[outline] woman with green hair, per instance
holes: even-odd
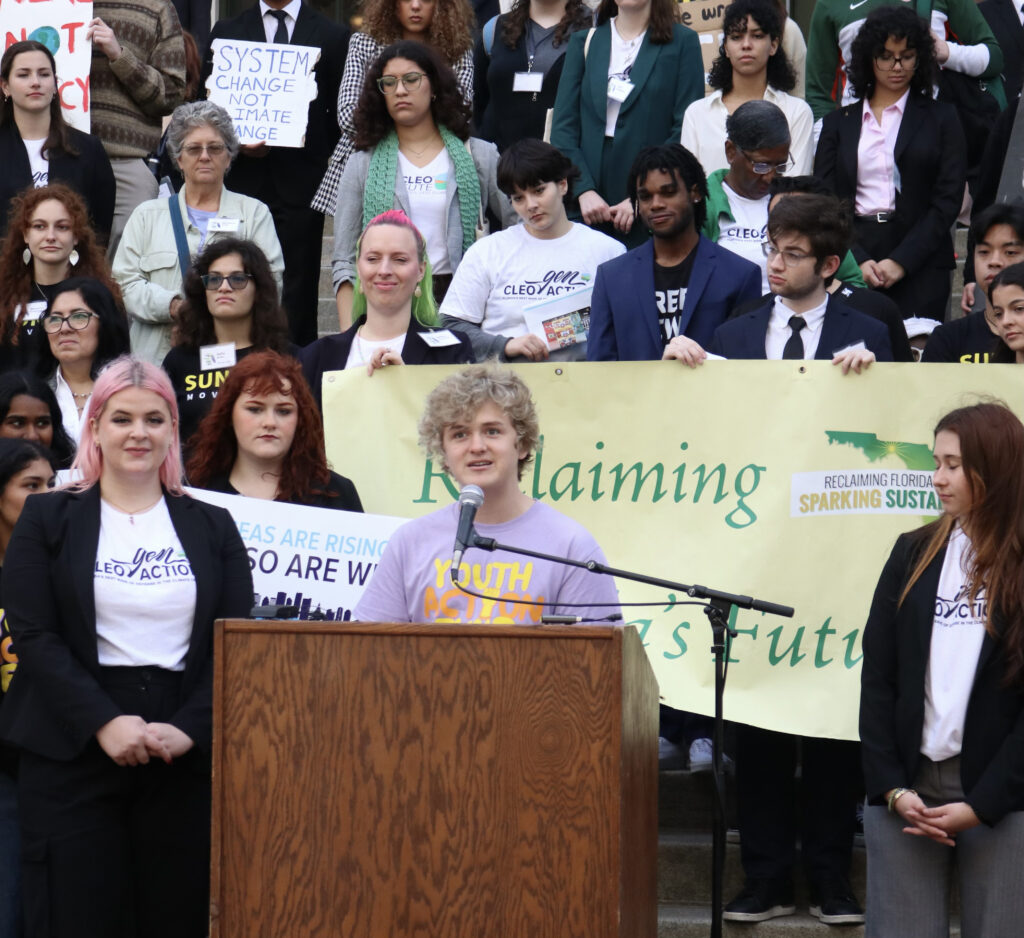
[[[439,329],[427,243],[423,235],[403,211],[389,210],[371,219],[356,243],[356,276],[352,309],[353,325],[340,334],[323,337],[302,349],[299,356],[304,373],[319,407],[324,372],[365,367],[370,377],[376,369],[391,365],[414,364],[465,364],[474,361],[469,339],[446,329]]]
[[[459,92],[454,73],[431,48],[406,39],[385,48],[367,73],[354,118],[356,151],[348,161],[339,188],[335,221],[332,265],[341,329],[347,328],[351,320],[357,237],[371,219],[391,209],[402,209],[423,233],[433,273],[434,298],[440,302],[465,251],[483,232],[486,209],[508,226],[517,218],[496,183],[498,153],[493,144],[469,136],[470,111]]]

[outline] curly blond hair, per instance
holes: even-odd
[[[452,66],[468,51],[473,47],[474,12],[468,0],[434,0],[434,12],[430,27],[424,35],[424,41],[432,45],[448,64]],[[364,5],[362,31],[385,47],[404,38],[402,26],[397,15],[398,0],[370,0]]]
[[[493,361],[467,367],[446,378],[428,395],[424,412],[418,424],[419,443],[433,460],[449,471],[444,462],[443,438],[445,429],[457,423],[470,421],[484,404],[494,402],[511,423],[516,434],[517,446],[526,448],[527,454],[518,462],[518,478],[522,478],[523,473],[539,443],[539,425],[535,406],[529,388],[517,374]]]

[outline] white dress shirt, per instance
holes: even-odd
[[[273,43],[278,27],[278,19],[269,13],[273,9],[264,0],[260,0],[259,5],[268,43]],[[281,10],[287,14],[284,22],[291,42],[296,21],[301,5],[301,0],[290,0]]]
[[[765,340],[766,358],[770,360],[781,360],[785,346],[792,334],[789,319],[796,314],[805,320],[806,326],[799,332],[804,348],[804,359],[814,359],[821,335],[828,299],[816,307],[800,314],[787,306],[783,297],[777,295],[770,317]]]

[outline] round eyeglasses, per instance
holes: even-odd
[[[87,310],[74,310],[65,317],[55,313],[49,314],[42,319],[42,325],[45,332],[49,334],[55,334],[60,332],[65,322],[71,329],[77,331],[85,329],[93,317],[99,318],[97,313]]]
[[[219,289],[226,280],[229,286],[232,291],[238,291],[244,289],[248,282],[253,279],[252,274],[241,272],[234,272],[227,275],[216,273],[210,273],[202,276],[201,280],[204,286],[207,291],[215,291]]]
[[[391,75],[383,76],[377,80],[377,86],[382,94],[387,95],[394,93],[400,80],[406,91],[412,91],[418,88],[425,74],[422,72],[408,72],[399,77]]]
[[[795,165],[790,154],[785,161],[780,163],[771,163],[756,161],[753,160],[746,151],[740,151],[750,164],[754,173],[758,175],[767,175],[773,171],[778,175],[784,175]]]

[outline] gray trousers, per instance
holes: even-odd
[[[868,863],[865,938],[949,938],[950,896],[954,875],[959,886],[961,938],[1017,938],[1024,933],[1024,812],[1012,812],[991,828],[983,824],[955,835],[956,846],[947,847],[930,839],[903,833],[904,820],[883,806],[867,806],[864,821]],[[927,759],[913,786],[928,806],[963,800],[958,757],[936,764]]]
[[[118,245],[129,216],[136,207],[143,202],[158,197],[158,182],[142,158],[133,159],[111,159],[111,166],[115,177],[116,187],[115,208],[107,254],[108,262],[112,263]]]

